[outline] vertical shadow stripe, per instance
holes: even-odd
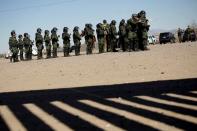
[[[189,109],[197,111],[197,106],[195,106],[187,104],[179,103],[177,102],[164,100],[156,98],[149,96],[134,96],[140,99],[142,99],[148,101],[159,103],[163,104],[168,105],[179,107],[187,109]]]
[[[169,93],[165,94],[161,94],[164,95],[172,97],[181,99],[186,100],[194,101],[197,102],[197,98],[196,98],[189,96],[181,95],[172,93]]]
[[[63,130],[68,131],[72,131],[74,130],[68,127],[68,126],[61,122],[57,119],[51,115],[44,111],[40,108],[34,104],[30,104],[31,103],[27,104],[24,104],[24,108],[25,107],[35,115],[40,118],[40,119],[54,130],[59,131]]]
[[[108,130],[115,131],[115,130],[119,131],[123,131],[125,129],[122,129],[114,125],[113,124],[101,119],[100,119],[97,117],[91,114],[89,114],[85,112],[84,112],[79,109],[72,107],[69,105],[60,101],[55,101],[51,102],[51,104],[67,112],[73,114],[71,115],[76,115],[80,117],[80,118],[85,120],[98,127],[104,130]]]
[[[9,108],[9,107],[5,105],[1,105],[3,106],[0,106],[0,114],[4,120],[7,125],[8,125],[9,129],[13,131],[16,130],[23,131],[27,131],[27,130],[19,120],[13,113]]]
[[[163,109],[155,107],[149,106],[144,105],[133,102],[123,99],[112,98],[107,100],[110,100],[114,102],[130,106],[141,109],[146,110],[153,112],[157,112],[156,113],[164,115],[175,118],[186,121],[192,123],[197,124],[197,119],[196,117],[188,116],[190,115],[185,115],[171,111],[170,111]]]
[[[102,110],[104,110],[118,114],[119,114],[127,118],[128,119],[135,121],[144,125],[149,126],[158,130],[163,130],[161,129],[169,130],[178,131],[182,131],[182,129],[177,128],[166,124],[161,122],[150,119],[133,113],[118,109],[114,108],[113,107],[102,104],[99,103],[91,100],[80,100],[80,102],[96,108],[98,108]]]

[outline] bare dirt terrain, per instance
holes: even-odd
[[[11,64],[8,60],[0,59],[0,131],[6,130],[21,131],[30,130],[34,131],[41,130],[57,130],[61,131],[74,130],[108,130],[112,131],[121,130],[171,130],[175,131],[188,130],[197,130],[197,52],[197,43],[170,44],[149,46],[150,50],[143,52],[127,52],[96,54],[90,55],[72,56],[67,58],[61,57],[54,59],[48,59],[28,61]]]
[[[126,83],[137,82],[153,81],[158,80],[166,80],[188,78],[197,78],[197,43],[185,43],[183,44],[169,44],[163,45],[149,46],[150,51],[140,52],[111,53],[88,55],[90,56],[85,55],[68,57],[68,58],[61,57],[54,59],[49,59],[37,60],[15,63],[13,64],[8,61],[10,60],[0,59],[0,92],[9,92],[16,91],[35,90],[48,89],[74,87],[79,87],[97,85],[106,85]]]

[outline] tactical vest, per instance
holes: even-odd
[[[43,38],[41,34],[37,33],[36,34],[36,42],[43,42]]]
[[[50,43],[50,36],[49,35],[45,35],[44,38],[44,39],[46,43]]]
[[[15,48],[18,47],[18,42],[16,38],[14,37],[10,37],[9,41],[9,45],[11,48]]]
[[[58,37],[56,33],[52,33],[51,38],[53,42],[57,42],[58,41]]]

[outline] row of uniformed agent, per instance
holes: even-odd
[[[119,27],[118,33],[116,27],[116,22],[114,19],[109,25],[105,19],[101,25],[101,23],[97,24],[96,34],[97,34],[98,43],[99,49],[99,53],[103,53],[106,47],[106,52],[110,51],[115,52],[118,46],[124,51],[130,51],[147,50],[147,33],[149,29],[148,20],[146,19],[146,15],[145,11],[141,11],[141,12],[137,14],[133,14],[131,19],[130,17],[126,24],[125,20],[121,20]],[[59,46],[58,40],[60,36],[57,35],[57,29],[55,26],[51,31],[51,36],[49,30],[44,30],[44,38],[42,35],[42,31],[39,27],[35,35],[35,42],[38,52],[37,59],[43,58],[43,52],[42,52],[44,48],[43,43],[45,43],[46,53],[46,58],[57,57],[57,50]],[[12,53],[12,58],[14,62],[18,61],[18,53],[20,50],[20,60],[24,60],[23,53],[25,53],[25,60],[32,60],[32,47],[33,43],[30,39],[28,34],[24,32],[24,39],[22,35],[19,35],[19,39],[17,41],[15,31],[11,31],[11,36],[9,40],[9,46]],[[92,49],[93,49],[96,38],[94,34],[94,30],[91,24],[86,24],[84,29],[80,34],[78,26],[74,27],[73,32],[73,40],[75,47],[75,55],[80,55],[81,38],[84,36],[85,38],[85,42],[87,46],[86,50],[87,54],[92,54]],[[69,56],[70,50],[70,39],[71,35],[68,31],[68,27],[64,27],[62,35],[63,43],[63,47],[64,57]],[[119,37],[117,40],[117,35]]]

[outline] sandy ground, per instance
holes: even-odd
[[[197,92],[196,88],[197,82],[197,43],[188,43],[180,44],[155,45],[149,46],[150,50],[143,52],[135,52],[94,54],[88,56],[84,55],[65,58],[61,56],[55,59],[34,60],[16,63],[10,63],[9,60],[0,59],[0,130],[24,131],[31,130],[55,130],[64,131],[83,130],[112,131],[135,130],[167,130],[171,131],[194,130],[197,128]]]
[[[143,52],[126,52],[97,54],[89,55],[73,56],[65,58],[60,53],[58,58],[52,59],[35,60],[16,63],[10,63],[9,60],[4,59],[0,59],[0,92],[26,91],[30,90],[53,89],[58,88],[82,87],[96,85],[106,85],[126,83],[139,82],[162,80],[169,80],[187,78],[197,78],[197,42],[193,43],[157,45],[153,45],[149,46],[150,50]]]

